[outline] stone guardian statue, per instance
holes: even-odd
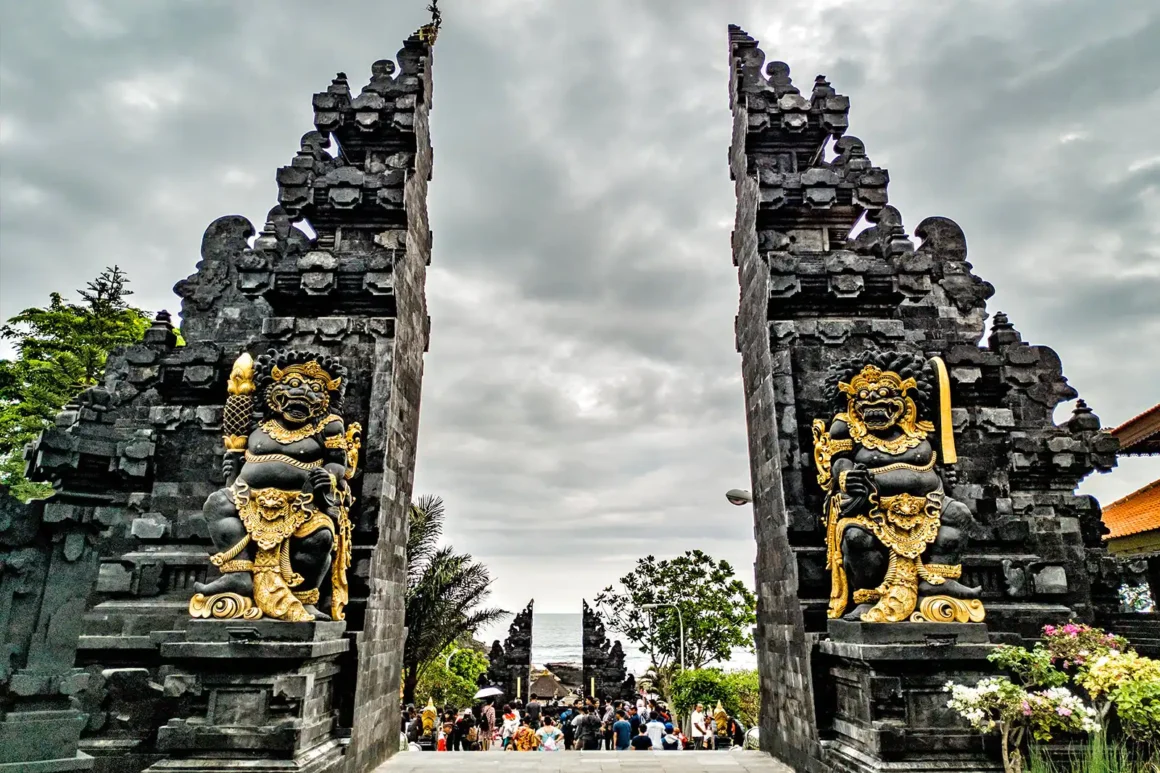
[[[944,362],[906,353],[868,351],[833,368],[827,387],[834,400],[835,416],[828,422],[817,418],[812,425],[817,481],[826,493],[824,519],[826,527],[827,566],[832,575],[828,617],[842,618],[851,599],[858,606],[843,619],[867,622],[981,622],[986,615],[977,589],[960,584],[962,551],[969,533],[979,528],[966,505],[946,495],[939,466],[957,462],[951,420],[950,385]]]
[[[356,422],[347,427],[341,415],[345,370],[335,359],[295,350],[271,350],[256,362],[245,352],[235,362],[227,385],[229,393],[223,415],[225,487],[209,495],[203,510],[217,552],[209,559],[223,574],[218,580],[194,586],[199,592],[190,600],[190,615],[202,618],[269,618],[291,622],[340,619],[349,596],[346,575],[351,559],[351,522],[348,515],[353,499],[348,482],[357,468],[361,428]],[[316,608],[324,588],[331,599],[329,616]]]

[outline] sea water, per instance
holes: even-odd
[[[578,665],[582,663],[582,615],[573,613],[533,613],[532,662],[534,666],[545,667],[547,663],[570,663]],[[615,631],[608,631],[609,641],[620,640],[625,653],[627,670],[638,677],[650,667],[649,659],[636,646],[620,637]],[[492,641],[505,639],[512,617],[508,616],[495,624],[479,631],[475,636],[490,649]],[[754,654],[741,650],[736,650],[727,662],[710,664],[727,670],[756,668],[756,658]]]

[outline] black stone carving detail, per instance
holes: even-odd
[[[29,451],[30,476],[53,483],[58,493],[41,506],[46,524],[82,524],[101,535],[86,538],[96,583],[85,608],[74,610],[76,666],[89,676],[89,687],[74,696],[90,717],[79,749],[115,762],[126,773],[144,769],[168,754],[157,746],[158,726],[172,717],[195,717],[194,710],[166,692],[160,644],[188,622],[186,607],[195,585],[218,578],[209,563],[210,535],[201,505],[222,484],[222,413],[230,367],[240,352],[298,348],[360,365],[348,374],[344,413],[366,424],[358,476],[350,482],[356,501],[347,631],[359,633],[352,650],[318,668],[340,668],[334,679],[315,680],[316,690],[333,690],[337,722],[302,743],[325,743],[330,734],[350,734],[345,763],[350,771],[371,770],[398,749],[397,739],[380,728],[397,726],[405,567],[398,558],[412,485],[423,362],[429,327],[423,284],[431,250],[425,198],[433,164],[428,125],[432,91],[430,46],[416,34],[407,39],[395,62],[376,62],[364,95],[351,100],[345,75],[315,100],[315,124],[288,168],[278,171],[279,200],[259,232],[244,216],[225,216],[208,225],[196,271],[173,288],[182,301],[181,333],[186,345],[179,347],[169,313],[160,312],[142,342],[110,356],[106,381],[71,402]],[[80,543],[72,536],[58,546],[72,556]]]
[[[89,719],[73,697],[84,691],[91,675],[73,665],[87,598],[96,582],[99,558],[93,544],[102,527],[89,510],[63,499],[22,504],[0,485],[0,629],[4,634],[0,658],[0,763],[38,763],[45,770],[80,770],[92,768],[92,760],[78,751],[78,740]]]
[[[959,458],[947,483],[947,494],[967,506],[982,528],[963,551],[963,585],[980,588],[992,636],[1034,637],[1044,624],[1072,618],[1091,620],[1115,608],[1114,579],[1099,540],[1099,504],[1072,492],[1088,473],[1114,467],[1117,441],[1100,430],[1098,419],[1083,405],[1071,421],[1056,426],[1051,415],[1060,402],[1076,398],[1052,349],[1024,343],[1007,316],[998,313],[985,344],[986,303],[994,288],[971,271],[963,231],[948,218],[928,217],[914,229],[917,245],[907,235],[900,212],[888,203],[886,170],[872,165],[864,143],[846,133],[849,102],[820,77],[808,99],[793,86],[785,63],[769,64],[754,39],[735,26],[729,28],[730,99],[735,122],[729,162],[739,204],[732,248],[742,293],[736,329],[746,395],[758,557],[756,567],[759,594],[757,648],[763,684],[762,744],[798,770],[845,770],[821,755],[818,724],[832,721],[834,672],[814,660],[810,634],[824,633],[829,581],[821,531],[822,495],[812,465],[810,419],[829,415],[824,377],[838,361],[866,349],[900,351],[945,359],[952,383],[953,419]],[[946,730],[912,725],[906,731],[916,738]],[[850,237],[864,217],[870,227]]]
[[[528,689],[530,682],[534,600],[531,600],[525,608],[516,614],[509,627],[508,634],[503,643],[498,640],[493,642],[489,655],[490,660],[487,678],[491,685],[498,687],[504,691],[503,701],[519,698],[526,702],[528,698]]]
[[[625,654],[620,641],[610,642],[602,619],[584,600],[582,610],[583,674],[582,694],[602,698],[633,698],[635,683],[626,687],[626,683],[629,678],[625,665]]]

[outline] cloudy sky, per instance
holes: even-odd
[[[436,47],[431,216],[435,247],[428,287],[433,326],[424,390],[416,491],[439,493],[448,501],[450,541],[493,567],[497,603],[514,610],[534,596],[541,611],[571,611],[647,553],[671,555],[696,546],[731,561],[751,581],[754,548],[749,510],[728,505],[722,492],[748,483],[743,402],[732,330],[739,292],[728,248],[734,207],[728,174],[727,23],[740,23],[807,88],[819,71],[852,100],[851,129],[892,176],[891,196],[911,230],[926,215],[947,215],[963,225],[976,271],[999,289],[990,309],[1007,311],[1026,339],[1058,349],[1070,380],[1110,426],[1160,401],[1160,9],[1155,0],[975,2],[791,0],[772,2],[644,0],[443,0],[445,24]],[[361,88],[375,59],[394,56],[403,38],[425,21],[424,0],[360,2],[0,0],[0,316],[77,287],[113,262],[129,271],[139,306],[179,309],[170,287],[193,269],[203,228],[218,215],[241,213],[259,225],[275,198],[274,169],[290,161],[312,119],[310,100],[341,69]],[[1160,475],[1156,460],[1136,460],[1083,486],[1107,502]]]

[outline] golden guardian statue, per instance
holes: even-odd
[[[817,482],[826,493],[824,519],[831,588],[828,617],[869,622],[981,622],[985,614],[978,590],[958,582],[962,572],[960,557],[969,535],[978,528],[967,506],[945,494],[942,471],[957,461],[952,427],[949,378],[943,361],[904,353],[869,351],[837,365],[826,387],[834,399],[835,416],[828,422],[818,418],[812,425]],[[846,614],[851,599],[857,608]]]
[[[361,427],[356,423],[347,426],[341,415],[345,370],[335,359],[292,350],[272,350],[255,362],[244,352],[233,365],[223,417],[225,487],[210,495],[203,509],[217,553],[209,559],[223,576],[207,584],[198,584],[189,608],[192,616],[204,618],[270,618],[285,621],[340,620],[349,595],[346,574],[351,562],[351,523],[348,513],[353,501],[348,481],[357,469]],[[317,608],[324,592],[329,602],[329,616]]]

